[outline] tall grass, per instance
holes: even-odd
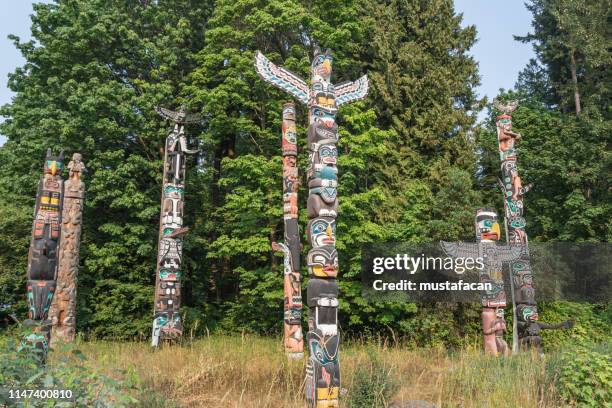
[[[88,356],[88,363],[112,372],[119,368],[145,391],[138,397],[146,407],[211,407],[216,406],[250,408],[304,407],[303,392],[304,361],[292,362],[285,358],[280,339],[244,336],[214,336],[152,350],[147,343],[134,342],[120,343],[99,341],[82,343],[77,346]],[[377,408],[387,406],[393,401],[425,400],[435,404],[440,408],[449,407],[477,408],[499,406],[507,408],[545,408],[562,406],[557,392],[545,370],[545,360],[534,354],[526,353],[506,359],[488,357],[474,347],[453,354],[441,349],[410,350],[400,344],[390,345],[383,341],[362,341],[343,342],[341,352],[342,382],[344,407],[351,401],[351,394],[364,383],[363,376],[369,372],[376,376],[369,384],[382,389],[373,391],[384,395],[393,389],[394,395],[390,398],[376,399]]]

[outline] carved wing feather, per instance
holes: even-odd
[[[274,64],[259,51],[257,51],[255,61],[256,70],[263,80],[270,83],[276,87],[292,95],[304,104],[307,104],[309,100],[309,90],[306,82],[291,72]]]
[[[479,255],[479,247],[478,243],[451,242],[440,241],[440,245],[443,250],[449,257],[456,258],[469,258],[476,259]]]
[[[508,262],[515,261],[523,257],[523,255],[526,255],[526,247],[520,245],[504,246],[498,246],[496,249],[496,256],[499,261],[504,262]]]
[[[198,123],[202,122],[202,118],[200,115],[194,114],[187,114],[185,119],[181,122],[184,124],[191,124]]]
[[[178,117],[178,113],[162,107],[155,107],[156,112],[165,119],[173,121],[177,121]]]
[[[338,106],[343,104],[352,102],[364,98],[367,94],[369,86],[367,75],[365,75],[353,82],[346,82],[335,86],[335,92],[336,102]]]

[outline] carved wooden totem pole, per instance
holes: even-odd
[[[479,282],[490,284],[491,290],[485,290],[482,294],[482,303],[483,309],[481,314],[483,333],[483,341],[485,353],[508,356],[509,352],[504,336],[506,329],[504,310],[506,306],[506,296],[503,278],[503,264],[520,258],[522,247],[501,246],[496,243],[501,237],[496,211],[485,208],[476,210],[475,224],[476,230],[476,243],[453,243],[441,241],[442,247],[448,255],[457,258],[468,258],[475,259],[479,258],[483,259],[484,268],[479,271]]]
[[[290,359],[303,359],[303,336],[301,324],[302,297],[301,290],[300,259],[301,246],[300,242],[298,220],[298,199],[299,173],[297,165],[297,137],[295,121],[295,104],[288,103],[283,106],[282,139],[283,169],[283,185],[284,243],[273,242],[272,246],[274,250],[282,253],[284,257],[284,341],[285,351]]]
[[[306,370],[306,399],[309,407],[324,408],[339,407],[340,371],[338,354],[339,336],[337,320],[338,298],[338,257],[335,245],[335,229],[338,203],[337,194],[338,180],[336,167],[338,134],[336,116],[339,106],[365,97],[368,89],[367,75],[355,81],[335,86],[331,83],[332,61],[330,50],[323,51],[315,47],[311,68],[311,81],[310,85],[286,69],[277,67],[262,54],[257,51],[255,65],[258,72],[264,80],[292,95],[309,108],[308,146],[309,150],[309,165],[307,173],[309,192],[307,204],[308,218],[307,237],[312,247],[306,258],[310,280],[307,289],[307,301],[309,312],[307,342],[309,354]]]
[[[76,296],[77,278],[79,267],[79,256],[85,186],[81,178],[81,173],[86,172],[80,153],[74,153],[68,165],[69,177],[64,183],[63,206],[61,220],[61,238],[59,256],[59,266],[57,280],[57,288],[49,314],[52,324],[51,345],[57,340],[65,342],[70,342],[74,340],[76,333]]]
[[[48,313],[56,288],[60,239],[61,233],[61,222],[63,195],[63,181],[61,177],[64,154],[63,149],[57,157],[48,149],[46,155],[43,171],[43,176],[39,182],[34,214],[31,243],[29,248],[27,278],[27,293],[29,308],[29,319],[24,322],[24,326],[32,328],[32,333],[27,336],[22,344],[22,348],[35,348],[39,350],[43,359],[46,355],[50,338],[51,322],[48,318]]]
[[[539,322],[528,249],[528,238],[525,230],[526,222],[524,216],[523,195],[530,189],[532,185],[523,186],[518,173],[517,160],[517,151],[514,145],[516,141],[521,140],[521,135],[512,130],[512,122],[510,114],[515,110],[518,105],[517,101],[511,101],[505,104],[495,100],[493,106],[503,113],[498,116],[496,121],[501,167],[501,176],[500,183],[504,196],[504,205],[507,243],[512,246],[520,246],[524,248],[522,257],[510,263],[510,270],[512,282],[514,314],[513,347],[514,353],[520,348],[536,347],[541,352],[541,344],[540,329],[547,329],[570,328],[573,322],[568,321],[553,325]]]
[[[158,250],[152,340],[152,346],[157,347],[160,340],[173,340],[179,338],[182,334],[182,324],[180,316],[182,251],[183,236],[188,230],[183,224],[183,214],[186,162],[186,154],[192,154],[198,151],[188,149],[184,128],[186,124],[200,122],[200,117],[189,114],[182,107],[177,113],[163,108],[156,108],[158,114],[165,118],[174,122],[173,129],[166,139],[165,148]]]

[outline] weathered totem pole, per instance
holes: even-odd
[[[63,181],[61,177],[64,154],[63,149],[57,157],[48,149],[46,155],[43,171],[43,176],[39,182],[34,214],[31,243],[29,248],[27,278],[27,293],[29,308],[29,319],[24,322],[24,326],[31,327],[33,332],[25,338],[21,348],[35,348],[39,350],[43,359],[46,357],[50,338],[51,322],[48,318],[48,313],[55,292],[58,269],[58,264],[63,196]]]
[[[63,207],[61,218],[61,241],[59,247],[59,263],[56,292],[49,313],[49,317],[52,323],[51,346],[58,340],[65,342],[70,342],[74,340],[76,333],[76,296],[77,278],[79,267],[79,256],[83,206],[84,202],[85,185],[81,178],[81,173],[86,172],[80,153],[74,153],[68,165],[69,177],[64,183]]]
[[[299,234],[298,217],[298,201],[299,171],[297,165],[297,137],[295,121],[295,104],[288,103],[283,106],[282,139],[283,169],[283,185],[284,243],[272,242],[272,248],[276,251],[281,252],[284,257],[284,346],[288,357],[292,359],[303,359],[303,336],[301,324],[302,297],[301,290],[300,259],[301,246]]]
[[[510,355],[504,336],[506,329],[504,310],[506,306],[506,294],[504,289],[503,272],[503,264],[520,258],[522,247],[501,246],[496,243],[501,237],[496,211],[485,208],[476,210],[475,224],[476,232],[476,243],[452,243],[442,241],[442,247],[448,255],[457,258],[468,258],[475,259],[479,258],[483,259],[484,268],[479,271],[479,279],[481,283],[488,283],[491,289],[482,292],[482,303],[483,309],[481,314],[483,333],[484,352],[496,355]]]
[[[528,238],[525,230],[526,222],[524,216],[523,195],[531,188],[531,184],[523,186],[518,173],[517,160],[517,151],[514,145],[516,141],[521,140],[521,135],[512,130],[512,120],[510,115],[518,105],[518,101],[511,101],[505,104],[494,99],[494,106],[503,113],[498,116],[496,121],[501,167],[501,175],[500,184],[503,192],[507,243],[512,246],[519,246],[524,248],[522,257],[510,263],[510,272],[512,281],[514,318],[513,337],[513,351],[517,352],[519,348],[527,348],[534,347],[541,352],[541,340],[540,333],[541,329],[551,329],[568,328],[572,326],[572,321],[567,321],[557,324],[548,324],[538,321],[538,314],[528,249]]]
[[[157,347],[160,340],[173,340],[182,336],[182,323],[180,319],[182,250],[183,238],[189,228],[183,227],[183,215],[186,163],[186,154],[194,154],[198,150],[188,150],[184,128],[186,124],[201,122],[199,116],[188,114],[183,107],[177,113],[163,108],[155,108],[159,115],[174,122],[173,129],[166,139],[165,147],[158,250],[152,340],[152,346]]]
[[[308,242],[313,246],[307,257],[308,274],[310,278],[307,289],[307,301],[309,312],[307,342],[309,354],[306,370],[306,399],[309,407],[326,408],[337,407],[340,387],[340,372],[338,352],[340,342],[337,321],[338,297],[338,257],[335,245],[335,225],[337,214],[337,150],[338,134],[336,118],[338,106],[364,98],[368,89],[368,81],[365,75],[356,81],[333,86],[330,81],[332,69],[332,58],[330,50],[322,51],[315,46],[311,69],[310,89],[307,83],[286,69],[277,67],[258,51],[255,64],[258,72],[264,80],[292,95],[309,108],[308,146],[309,150],[309,166],[307,171],[309,192],[307,203],[309,221],[307,229]]]

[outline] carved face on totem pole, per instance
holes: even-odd
[[[43,171],[46,176],[48,174],[52,176],[61,175],[63,168],[64,151],[62,149],[58,156],[53,155],[51,149],[49,148],[46,153],[45,161]]]
[[[497,218],[496,212],[491,209],[486,208],[477,210],[475,219],[477,235],[477,241],[491,242],[499,240],[501,236],[500,231],[500,227]]]
[[[338,255],[335,247],[331,245],[326,245],[321,247],[311,249],[308,254],[307,259],[308,271],[311,276],[325,278],[333,278],[337,276],[338,270]]]
[[[539,318],[537,308],[535,305],[531,305],[519,304],[517,307],[517,314],[519,321],[530,322],[536,322]]]
[[[330,81],[332,70],[332,66],[333,58],[331,54],[331,49],[326,49],[323,53],[320,48],[321,47],[315,46],[314,49],[314,55],[313,59],[311,63],[311,69],[313,82],[316,80],[328,82]]]
[[[309,126],[308,133],[308,144],[311,145],[314,143],[327,144],[336,144],[338,141],[338,127],[335,122],[330,127],[328,121],[315,121]]]
[[[320,177],[312,179],[309,183],[309,195],[307,204],[309,218],[320,217],[336,217],[338,201],[337,196],[337,182],[336,167],[324,166],[319,173]]]
[[[336,220],[331,217],[318,217],[310,220],[307,226],[307,231],[308,242],[315,248],[321,247],[327,245],[335,246],[336,238]]]

